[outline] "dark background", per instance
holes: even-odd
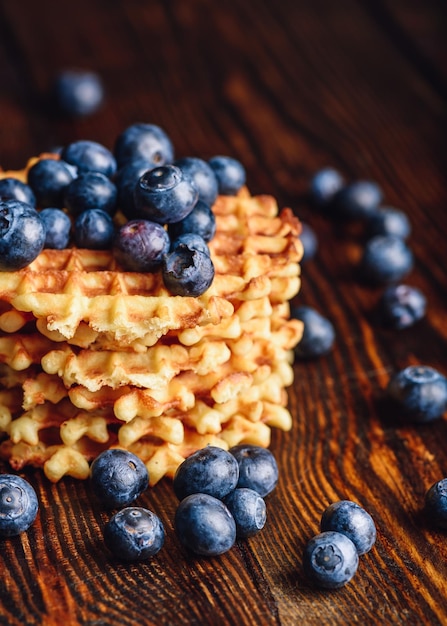
[[[445,532],[434,530],[422,512],[424,493],[432,483],[447,475],[446,420],[419,427],[402,424],[383,410],[381,400],[391,373],[409,364],[426,363],[447,374],[446,275],[447,202],[446,159],[447,46],[444,2],[433,0],[285,0],[81,1],[73,2],[0,0],[0,164],[6,169],[23,167],[28,157],[79,138],[95,139],[110,148],[119,132],[136,120],[160,124],[172,138],[177,156],[227,154],[243,161],[252,193],[270,193],[315,227],[321,244],[317,258],[303,267],[303,283],[297,302],[312,305],[333,321],[338,337],[332,354],[315,362],[297,363],[289,400],[295,423],[291,433],[274,433],[272,448],[280,464],[281,482],[269,501],[267,529],[219,559],[194,559],[182,551],[171,529],[175,504],[169,481],[163,481],[142,498],[142,504],[160,512],[168,532],[166,548],[151,563],[128,566],[112,562],[99,541],[105,516],[95,504],[87,485],[68,479],[50,486],[39,472],[28,473],[43,504],[37,523],[26,535],[1,545],[0,624],[296,624],[349,623],[446,624],[447,545]],[[385,203],[406,210],[414,228],[409,243],[416,257],[416,268],[406,280],[424,291],[429,301],[428,316],[415,327],[399,333],[378,328],[371,313],[382,291],[359,283],[354,269],[363,243],[360,233],[344,229],[314,213],[306,199],[309,178],[326,164],[338,168],[348,180],[373,179],[383,187]],[[362,560],[355,580],[337,593],[312,589],[301,573],[301,552],[306,541],[317,532],[321,512],[332,500],[355,499],[373,515],[378,529],[377,545]],[[104,81],[108,98],[100,111],[86,119],[68,120],[56,114],[49,94],[55,75],[67,66],[96,70]]]

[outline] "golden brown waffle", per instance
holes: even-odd
[[[289,300],[299,290],[299,272],[298,263],[301,253],[297,222],[290,210],[285,209],[277,217],[278,207],[270,196],[250,197],[245,189],[236,197],[219,197],[213,208],[216,214],[217,230],[210,247],[216,274],[211,287],[199,298],[171,296],[164,286],[160,273],[122,272],[117,266],[112,253],[72,248],[62,251],[44,250],[33,263],[21,271],[0,273],[0,329],[6,332],[16,332],[33,318],[39,322],[39,331],[56,340],[71,340],[86,347],[103,335],[116,342],[129,345],[134,341],[153,346],[166,332],[217,323],[231,316],[242,301],[255,300],[267,296],[273,304]],[[78,331],[82,336],[80,344],[75,337]]]
[[[0,433],[4,433],[0,453],[17,470],[29,464],[42,467],[50,480],[56,481],[66,474],[79,478],[87,478],[90,461],[105,448],[119,446],[137,453],[148,466],[151,484],[174,473],[179,463],[195,450],[209,444],[228,448],[244,441],[268,447],[272,427],[288,430],[292,425],[285,390],[293,381],[293,349],[302,334],[302,323],[290,318],[288,302],[300,287],[299,265],[302,249],[297,237],[300,225],[289,209],[279,212],[275,200],[268,196],[251,197],[245,188],[235,197],[219,197],[213,208],[218,230],[209,245],[216,273],[211,287],[199,298],[172,296],[165,288],[160,274],[123,272],[110,252],[78,249],[44,250],[28,267],[16,272],[0,272]],[[12,175],[26,181],[26,172],[4,172],[1,176]]]
[[[3,378],[14,391],[21,388],[23,397],[5,400],[6,415],[1,423],[0,429],[10,437],[0,447],[17,469],[25,462],[39,463],[38,459],[43,459],[44,469],[49,478],[54,479],[53,462],[47,463],[58,450],[58,459],[63,458],[62,451],[83,449],[85,436],[97,443],[121,446],[131,450],[136,444],[140,450],[150,434],[152,450],[154,437],[175,447],[178,456],[184,448],[185,429],[196,433],[195,441],[205,444],[211,440],[226,448],[247,440],[267,447],[270,440],[270,426],[288,430],[292,423],[286,407],[287,397],[284,390],[293,380],[290,351],[282,350],[279,345],[259,341],[247,351],[248,344],[240,354],[232,354],[230,359],[212,372],[199,374],[190,370],[175,376],[168,384],[158,389],[132,386],[120,386],[115,389],[104,386],[93,392],[80,385],[66,386],[58,375],[39,371],[39,366],[33,365],[27,370],[16,371],[6,364],[1,365]],[[72,466],[77,454],[71,451],[67,472],[74,472]],[[96,449],[91,442],[88,450]],[[77,477],[81,470],[74,470]],[[262,353],[262,364],[258,361]]]
[[[106,408],[89,411],[80,410],[67,397],[54,403],[48,400],[26,411],[17,411],[18,397],[1,397],[0,402],[16,407],[16,417],[12,416],[8,409],[0,410],[0,429],[9,436],[0,444],[0,450],[15,469],[21,469],[25,464],[41,465],[50,480],[57,480],[66,474],[81,478],[88,477],[88,463],[102,450],[108,447],[118,446],[138,453],[148,465],[152,485],[168,471],[161,469],[163,455],[156,454],[161,449],[170,452],[169,459],[172,464],[172,452],[180,462],[191,452],[210,443],[226,449],[243,441],[267,447],[270,442],[270,430],[273,426],[288,430],[291,426],[290,415],[285,407],[286,397],[276,398],[279,380],[273,376],[261,385],[247,386],[245,393],[223,403],[211,406],[198,399],[192,409],[184,412],[167,408],[162,415],[151,417],[136,417],[125,423],[119,422],[110,410]],[[158,471],[151,470],[156,455]]]

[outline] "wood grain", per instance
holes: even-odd
[[[21,167],[30,155],[79,138],[91,138],[111,147],[118,132],[134,121],[150,121],[162,125],[172,137],[178,156],[229,153],[245,163],[252,192],[270,193],[315,227],[321,244],[317,258],[304,266],[302,289],[296,301],[314,306],[333,321],[338,336],[333,353],[314,362],[295,363],[295,382],[289,394],[294,423],[291,433],[274,433],[272,445],[282,476],[277,490],[268,497],[268,522],[264,531],[218,558],[202,559],[186,554],[175,536],[172,523],[176,503],[169,481],[162,482],[138,500],[160,515],[168,532],[165,548],[147,564],[123,564],[113,560],[102,545],[102,529],[108,517],[95,500],[87,484],[68,479],[51,486],[39,472],[26,472],[41,501],[39,517],[27,534],[1,543],[0,624],[22,625],[197,624],[443,624],[447,623],[447,546],[445,533],[432,528],[422,512],[424,493],[432,483],[447,475],[447,421],[416,427],[404,424],[383,405],[384,389],[393,371],[412,363],[427,363],[447,374],[447,275],[446,150],[447,48],[442,26],[444,3],[373,0],[234,1],[178,0],[79,0],[75,3],[0,0],[0,162],[7,168]],[[307,184],[313,171],[328,164],[337,167],[349,179],[375,179],[384,189],[386,203],[406,210],[414,227],[410,241],[417,263],[407,282],[422,289],[430,301],[427,317],[413,328],[396,334],[377,327],[372,312],[381,292],[358,282],[354,266],[362,245],[362,236],[317,216],[306,201]],[[321,513],[330,502],[344,498],[356,500],[372,514],[378,529],[377,545],[363,558],[353,582],[335,593],[311,588],[301,572],[301,555],[305,542],[317,532]],[[98,70],[107,86],[107,102],[98,115],[70,122],[55,115],[47,96],[56,71],[69,65]]]

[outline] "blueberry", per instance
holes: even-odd
[[[194,250],[203,253],[209,256],[210,254],[210,250],[206,242],[203,237],[197,234],[193,233],[186,233],[180,235],[176,238],[171,241],[171,251],[175,251],[178,247],[185,246],[190,250]],[[168,228],[168,233],[170,230]]]
[[[134,219],[137,215],[134,198],[134,190],[141,176],[152,168],[148,161],[144,159],[137,159],[139,160],[129,162],[119,169],[115,177],[114,181],[117,187],[118,193],[118,205],[125,216],[129,219]]]
[[[227,156],[217,155],[208,160],[208,162],[215,174],[218,184],[218,193],[224,195],[236,195],[246,181],[246,173],[242,164],[237,160]]]
[[[273,491],[277,484],[278,480],[278,467],[274,455],[267,449],[251,444],[240,444],[230,448],[229,452],[233,455],[237,462],[239,467],[239,477],[237,485],[238,488],[247,488],[255,491],[262,497],[264,497]]]
[[[66,162],[76,167],[79,173],[86,172],[98,172],[110,178],[115,174],[117,167],[116,161],[114,156],[106,147],[99,143],[88,140],[78,140],[67,145],[63,150],[60,157]]]
[[[111,508],[126,506],[132,502],[147,489],[149,482],[148,470],[142,460],[131,452],[125,450],[112,448],[105,451],[95,458],[90,467],[90,480],[94,493],[106,507]]]
[[[59,208],[63,206],[65,190],[75,177],[73,170],[70,165],[60,160],[52,159],[41,159],[34,164],[28,171],[28,184],[32,189],[36,197],[37,204],[40,208],[49,207],[55,207]]]
[[[139,180],[134,191],[134,199],[138,217],[151,220],[163,224],[177,222],[183,219],[191,212],[198,200],[198,193],[190,179],[183,174],[182,170],[173,165],[166,165],[147,171]]]
[[[344,186],[345,182],[341,174],[335,169],[331,167],[325,167],[314,174],[310,182],[310,200],[317,208],[327,208],[330,204],[335,194]]]
[[[239,475],[238,463],[232,454],[221,448],[214,446],[206,446],[187,457],[178,467],[174,477],[173,484],[174,492],[180,500],[193,493],[204,493],[221,499],[236,487]]]
[[[197,297],[201,295],[211,286],[214,276],[214,266],[209,254],[192,249],[183,243],[177,245],[175,249],[166,255],[163,260],[162,267],[162,275],[164,283],[167,289],[174,295]]]
[[[405,239],[410,235],[411,229],[410,221],[405,213],[398,209],[391,207],[381,207],[370,216],[367,222],[366,227],[367,233],[369,237],[380,235],[390,235]]]
[[[115,232],[113,221],[109,214],[100,209],[89,209],[79,214],[76,219],[74,225],[74,239],[77,247],[91,249],[109,249],[113,243]]]
[[[117,190],[115,185],[105,175],[98,172],[84,172],[72,181],[68,186],[65,193],[65,206],[74,216],[86,210],[93,209],[100,209],[113,216],[116,211],[117,205]]]
[[[447,477],[438,481],[431,486],[426,493],[425,498],[425,511],[430,521],[437,527],[447,529]]]
[[[308,578],[317,586],[329,589],[336,589],[341,587],[350,581],[357,571],[359,559],[356,547],[348,537],[338,532],[330,531],[326,531],[321,533],[310,539],[305,548],[303,556],[303,569]]]
[[[30,186],[17,179],[10,177],[0,179],[0,200],[17,200],[27,204],[35,208],[36,206],[36,198]]]
[[[387,388],[387,393],[389,397],[403,416],[411,422],[420,423],[429,422],[441,417],[447,409],[447,378],[435,369],[425,365],[415,365],[403,369],[392,377]]]
[[[222,554],[227,551],[234,545],[236,538],[236,525],[233,517],[224,503],[220,500],[208,494],[200,493],[195,493],[188,496],[181,501],[175,513],[174,524],[177,535],[181,543],[188,549],[197,554],[205,556],[214,556]]]
[[[118,558],[125,561],[142,561],[158,553],[164,545],[165,535],[164,527],[159,517],[149,510],[141,507],[127,507],[114,514],[104,527],[104,541],[109,550]]]
[[[321,519],[320,528],[321,532],[328,531],[334,531],[346,535],[354,544],[360,556],[368,552],[374,544],[376,539],[376,528],[373,519],[367,511],[354,502],[347,500],[342,500],[329,505],[324,512]]]
[[[38,213],[44,225],[46,234],[44,248],[61,249],[68,247],[70,237],[71,221],[67,214],[63,210],[56,208],[45,208]]]
[[[173,239],[181,235],[192,233],[196,234],[202,237],[205,242],[210,241],[214,236],[216,229],[216,220],[210,206],[199,200],[189,214],[182,220],[178,222],[170,224],[168,230],[171,237]]]
[[[399,281],[412,270],[414,262],[413,254],[401,238],[393,236],[383,236],[379,235],[372,238],[366,243],[359,266],[360,273],[367,281],[376,284],[384,284]]]
[[[403,284],[389,286],[385,289],[378,303],[378,314],[380,319],[384,326],[399,330],[410,327],[425,316],[426,308],[426,299],[423,293],[417,288]]]
[[[102,82],[99,76],[95,72],[77,69],[68,69],[61,72],[56,78],[54,86],[54,95],[57,107],[63,114],[75,117],[87,116],[96,112],[100,107],[104,99],[104,90]]]
[[[163,257],[169,250],[170,240],[167,231],[159,224],[146,220],[131,220],[121,227],[115,237],[114,244],[114,253],[115,257],[119,263],[125,270],[143,272],[152,272],[160,267]]]
[[[314,258],[317,252],[318,248],[318,240],[315,232],[311,226],[306,223],[301,222],[301,231],[299,235],[299,238],[303,246],[303,256],[300,263],[304,263]]]
[[[312,307],[306,306],[300,306],[292,309],[291,313],[294,318],[300,320],[304,323],[304,328],[302,337],[295,349],[295,354],[298,358],[303,359],[318,357],[326,354],[332,349],[335,338],[335,331],[331,322]]]
[[[209,164],[205,161],[196,157],[185,157],[175,161],[174,164],[182,170],[187,176],[191,178],[198,192],[200,201],[211,207],[217,199],[218,191],[218,182],[215,173]]]
[[[0,476],[0,537],[9,537],[18,535],[28,529],[32,524],[37,516],[38,508],[38,501],[36,493],[33,487],[26,480],[16,475],[4,474]]]
[[[141,158],[147,160],[153,168],[167,164],[172,163],[174,156],[173,144],[163,129],[156,125],[143,123],[138,123],[130,126],[123,131],[117,138],[114,149],[114,153],[119,167],[130,161],[134,161]]]
[[[16,200],[0,201],[0,271],[15,271],[23,268],[33,261],[43,249],[45,241],[45,227],[37,211],[31,206]]]
[[[264,499],[255,490],[244,488],[237,488],[226,496],[223,501],[234,518],[236,525],[236,533],[238,538],[244,538],[252,536],[258,533],[264,527],[266,520],[266,507]]]
[[[333,196],[333,203],[336,214],[344,219],[363,220],[368,218],[376,212],[382,200],[383,194],[381,189],[375,182],[364,180],[358,180],[343,187]]]

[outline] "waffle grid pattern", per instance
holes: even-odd
[[[118,268],[111,252],[76,249],[44,250],[30,266],[17,272],[0,272],[0,454],[17,470],[27,465],[41,466],[49,479],[56,482],[65,475],[87,478],[90,461],[107,447],[122,447],[133,451],[147,464],[151,484],[174,473],[180,462],[195,450],[209,444],[227,448],[245,441],[268,447],[272,428],[291,429],[286,389],[293,381],[293,349],[302,334],[302,323],[290,319],[288,301],[299,292],[301,245],[297,238],[299,223],[288,208],[279,212],[275,200],[269,196],[251,197],[245,188],[236,197],[219,197],[213,208],[218,230],[209,247],[217,275],[208,291],[198,298],[171,296],[164,286],[160,274],[127,273]],[[26,172],[1,173],[26,180]]]

